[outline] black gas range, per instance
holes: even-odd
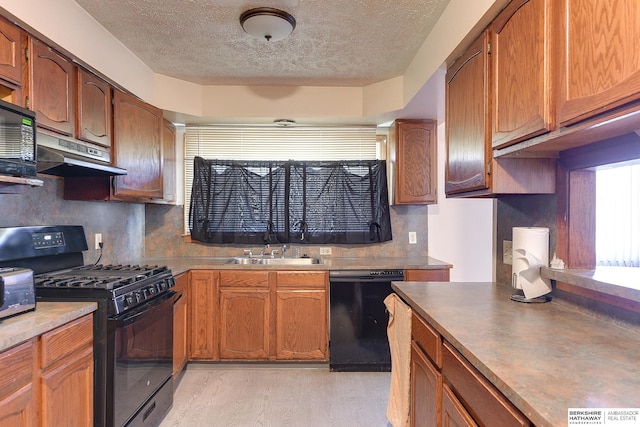
[[[71,295],[84,296],[88,298],[105,298],[108,302],[108,315],[113,316],[121,314],[138,306],[166,292],[176,284],[171,271],[165,266],[129,265],[99,265],[85,265],[69,269],[36,275],[34,279],[37,295],[42,298],[64,295]]]
[[[172,373],[173,355],[173,305],[175,293],[171,288],[176,284],[171,271],[167,266],[92,264],[84,264],[82,252],[88,249],[83,227],[79,226],[0,227],[0,267],[17,267],[33,269],[37,301],[94,301],[99,306],[94,314],[94,427],[157,425],[171,406],[173,393]]]

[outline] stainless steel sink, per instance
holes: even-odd
[[[270,265],[305,265],[320,264],[320,259],[316,258],[271,258],[239,257],[235,257],[228,261],[229,263],[236,264],[244,264],[249,265],[253,264]]]
[[[255,260],[257,264],[280,265],[304,265],[319,264],[320,260],[317,258],[259,258]]]

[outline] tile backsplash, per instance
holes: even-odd
[[[261,245],[212,245],[195,242],[189,243],[184,241],[183,232],[183,206],[157,205],[146,205],[146,257],[200,257],[233,256],[242,255],[244,249],[258,249]],[[427,256],[427,231],[428,217],[427,212],[428,206],[411,205],[413,206],[392,206],[390,210],[392,226],[393,241],[370,245],[345,245],[331,246],[333,257],[362,257],[367,256],[382,257]],[[319,256],[320,248],[328,245],[291,245],[300,248],[301,254],[307,254],[311,256]],[[409,244],[409,231],[415,231],[417,236],[416,244]]]
[[[93,201],[89,202],[77,201],[68,201],[63,199],[63,178],[49,177],[43,175],[38,177],[44,181],[44,186],[25,188],[23,194],[0,194],[0,206],[2,206],[2,215],[0,219],[0,227],[51,225],[83,225],[90,250],[84,252],[84,260],[86,264],[94,263],[99,257],[99,251],[94,249],[94,233],[101,233],[104,245],[101,263],[131,263],[144,257],[144,204]]]

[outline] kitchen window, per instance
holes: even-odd
[[[297,127],[289,128],[254,126],[209,126],[185,128],[185,232],[189,232],[189,210],[194,177],[194,160],[198,157],[219,162],[211,169],[218,174],[234,162],[239,166],[242,162],[251,161],[246,170],[227,171],[227,175],[243,176],[245,189],[249,188],[247,179],[251,178],[252,197],[247,193],[230,192],[229,203],[233,209],[242,210],[229,217],[224,227],[221,218],[215,219],[221,227],[218,237],[199,235],[197,239],[220,243],[251,243],[271,241],[305,243],[359,243],[353,240],[354,232],[345,230],[345,224],[336,220],[336,215],[343,215],[342,219],[358,217],[352,213],[347,215],[336,207],[320,221],[320,212],[332,204],[325,203],[321,206],[319,197],[343,199],[344,194],[330,197],[326,189],[344,186],[374,189],[362,201],[353,203],[361,213],[367,211],[367,221],[359,224],[360,243],[370,243],[370,235],[376,242],[390,239],[390,224],[388,233],[380,228],[380,222],[372,217],[372,210],[383,209],[388,217],[388,202],[379,197],[384,192],[377,184],[383,179],[386,194],[386,170],[376,165],[372,175],[367,167],[355,166],[354,161],[371,161],[381,158],[386,149],[376,135],[376,126],[318,127]],[[234,236],[228,229],[229,220],[242,219],[242,225]],[[320,178],[320,170],[329,171],[327,162],[343,165],[328,176]],[[345,180],[337,186],[335,181],[327,187],[328,180],[340,176]],[[323,194],[313,185],[324,181],[325,188]],[[267,193],[263,191],[270,178],[272,187]],[[271,161],[271,169],[268,173],[263,167]],[[372,195],[376,204],[372,209]],[[386,206],[379,207],[378,200]],[[236,183],[237,189],[242,183]]]
[[[596,171],[596,265],[613,266],[640,267],[640,164],[602,168]]]

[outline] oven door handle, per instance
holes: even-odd
[[[113,319],[117,322],[117,326],[126,326],[131,324],[135,322],[137,318],[145,314],[150,310],[164,303],[172,298],[177,294],[173,291],[167,291],[167,292],[145,304],[137,308],[131,313],[125,313],[123,317],[119,318],[117,317]]]

